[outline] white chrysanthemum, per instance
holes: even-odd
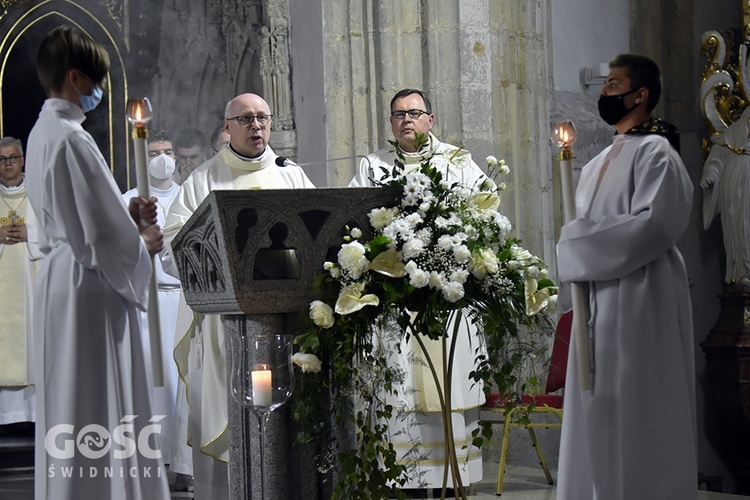
[[[464,264],[468,262],[471,258],[471,252],[467,246],[463,245],[457,245],[452,248],[455,261],[460,264]]]
[[[427,245],[432,241],[432,231],[427,227],[420,229],[415,233],[415,237],[423,241],[424,244]]]
[[[464,288],[462,284],[454,281],[449,281],[440,288],[444,298],[448,301],[452,303],[459,301],[464,296],[465,292]]]
[[[502,235],[504,236],[508,234],[512,231],[512,225],[510,221],[507,217],[503,215],[498,212],[491,212],[494,214],[494,218],[495,224],[499,229]]]
[[[444,274],[436,271],[431,271],[429,278],[429,284],[431,288],[440,289],[447,281],[447,280]]]
[[[499,170],[501,174],[507,174],[511,171],[510,170],[509,166],[505,165],[503,161],[503,164],[501,165]]]
[[[409,207],[421,204],[422,200],[421,194],[412,192],[410,193],[406,193],[402,199],[401,205],[404,207]]]
[[[451,235],[444,234],[439,237],[437,243],[439,248],[446,251],[450,251],[454,245],[453,239]]]
[[[464,227],[464,231],[466,235],[466,239],[470,241],[476,241],[479,236],[479,232],[477,228],[472,225],[467,225]]]
[[[329,271],[335,267],[335,265],[333,262],[327,261],[326,260],[323,265],[324,270]]]
[[[326,329],[331,327],[334,323],[333,309],[327,304],[319,300],[315,300],[310,303],[309,312],[310,317],[316,325]]]
[[[435,220],[435,226],[440,229],[444,229],[450,226],[450,220],[445,218],[441,216],[437,216]]]
[[[342,245],[342,246],[338,254],[338,261],[341,266],[353,279],[357,279],[365,272],[369,269],[369,262],[365,255],[365,247],[357,241],[355,241]]]
[[[417,213],[413,213],[408,215],[408,216],[404,218],[405,222],[408,223],[408,224],[410,228],[414,228],[423,222],[423,219],[421,215]]]
[[[381,208],[373,209],[368,215],[370,223],[375,230],[379,230],[383,228],[392,222],[393,218],[398,214],[398,209],[395,207],[391,208]]]
[[[410,275],[409,283],[416,288],[423,288],[429,284],[429,273],[418,268],[414,273]]]
[[[429,273],[419,268],[417,263],[411,259],[405,266],[405,270],[409,275],[409,283],[416,288],[421,288],[425,286],[429,283]]]
[[[500,191],[503,191],[507,189],[507,184],[503,182],[497,185],[497,189]]]
[[[457,270],[452,272],[449,277],[450,281],[457,282],[463,284],[467,281],[469,274],[468,270],[463,269]]]
[[[407,241],[406,241],[402,249],[404,259],[410,259],[414,258],[418,256],[423,252],[424,248],[424,242],[417,238],[413,238]]]
[[[494,166],[498,164],[498,161],[496,157],[491,155],[486,157],[486,162],[488,165],[489,166]]]

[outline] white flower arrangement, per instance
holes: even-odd
[[[398,194],[396,205],[372,209],[368,215],[370,228],[349,228],[335,262],[325,262],[320,282],[319,298],[310,304],[310,317],[314,326],[296,338],[302,352],[318,352],[326,362],[332,388],[349,394],[372,395],[372,370],[359,372],[354,359],[367,359],[367,365],[384,367],[386,379],[379,382],[389,387],[387,361],[373,354],[372,330],[376,324],[397,323],[407,335],[422,335],[434,339],[445,335],[449,317],[455,313],[467,315],[483,336],[487,351],[477,357],[473,378],[488,388],[494,384],[511,386],[514,378],[502,365],[519,362],[508,360],[503,351],[507,337],[516,335],[521,325],[533,325],[536,317],[555,310],[558,290],[546,276],[545,264],[511,237],[511,222],[498,211],[505,183],[496,183],[495,178],[511,171],[504,161],[491,156],[487,157],[489,176],[471,189],[448,181],[448,169],[465,167],[471,159],[469,154],[458,148],[450,156],[435,154],[417,169],[409,170],[397,164],[392,181],[386,184]],[[372,471],[395,453],[379,440],[387,440],[387,428],[379,424],[377,429],[358,428],[360,446],[373,447]],[[391,483],[405,471],[394,467],[383,473],[384,484]],[[301,391],[305,411],[312,413],[314,393]]]

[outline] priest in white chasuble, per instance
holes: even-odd
[[[218,315],[204,315],[193,312],[182,302],[178,316],[178,330],[174,354],[182,378],[187,386],[190,411],[189,428],[190,442],[193,448],[194,492],[196,498],[227,498],[229,493],[227,464],[229,447],[225,336],[222,317]],[[222,147],[216,155],[192,172],[182,186],[180,193],[170,209],[165,229],[165,235],[168,245],[210,192],[220,190],[315,188],[302,169],[296,165],[277,166],[277,156],[268,144],[271,129],[272,113],[266,101],[258,95],[248,93],[237,96],[228,103],[225,112],[225,127],[230,136],[230,142]],[[164,263],[167,272],[177,272],[168,256]]]
[[[112,175],[92,136],[81,127],[87,113],[99,105],[109,68],[109,56],[103,47],[75,28],[61,27],[50,32],[41,43],[36,62],[38,77],[48,97],[29,136],[27,162],[28,198],[38,221],[39,247],[45,255],[36,278],[34,301],[35,382],[37,389],[37,416],[35,458],[35,499],[40,500],[168,500],[169,492],[159,445],[159,417],[152,413],[148,388],[148,377],[141,338],[139,313],[147,307],[153,256],[162,249],[163,234],[156,222],[156,202],[139,198],[126,207]],[[141,219],[153,225],[142,227]]]
[[[33,315],[33,288],[38,262],[42,255],[39,251],[36,226],[28,201],[23,171],[24,163],[23,149],[20,141],[11,137],[2,137],[0,143],[0,231],[0,329],[0,425],[35,421],[35,392],[33,384],[33,363],[34,347],[31,331],[31,319]]]
[[[410,489],[436,489],[442,487],[445,461],[445,439],[437,386],[434,382],[423,352],[412,336],[407,339],[397,324],[390,329],[379,332],[376,342],[389,356],[389,362],[400,374],[400,381],[395,386],[399,396],[386,395],[386,402],[396,408],[394,416],[387,422],[392,443],[398,454],[398,460],[408,468],[409,480],[403,487]],[[477,190],[486,177],[468,152],[438,140],[431,132],[435,120],[429,98],[421,90],[403,89],[393,96],[390,107],[390,122],[396,145],[387,147],[369,155],[360,165],[349,187],[377,186],[392,179],[394,165],[398,158],[396,147],[400,150],[406,171],[420,167],[422,162],[429,160],[438,168],[447,182],[460,185],[469,190]],[[469,325],[466,317],[459,328],[452,374],[452,421],[456,452],[462,483],[467,486],[482,479],[482,451],[472,445],[472,432],[479,427],[480,407],[486,400],[481,386],[469,377],[475,366],[476,351],[480,344],[475,325]],[[424,343],[430,358],[442,372],[441,341],[425,339]],[[454,325],[447,325],[447,331],[451,337]],[[426,144],[419,145],[419,137],[427,138]],[[447,487],[452,487],[450,478]]]

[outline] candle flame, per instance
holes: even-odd
[[[566,121],[557,124],[553,132],[553,138],[559,148],[564,149],[568,149],[576,141],[576,134],[575,127],[572,122]]]
[[[130,123],[137,127],[143,127],[152,117],[152,111],[150,102],[148,98],[144,97],[145,98],[132,98],[128,100],[126,108],[126,115]]]

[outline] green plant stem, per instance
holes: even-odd
[[[444,371],[442,389],[437,391],[443,419],[443,428],[446,441],[446,462],[444,468],[443,486],[440,499],[445,499],[447,484],[447,473],[450,466],[454,490],[463,500],[467,500],[466,493],[459,471],[452,426],[452,410],[450,401],[452,370],[455,348],[462,313],[458,309],[456,318],[453,337],[451,341],[450,353],[446,361],[446,335],[442,336],[442,345],[443,367],[447,367]],[[413,333],[426,359],[437,388],[441,387],[440,378],[432,360],[419,334]],[[415,328],[411,327],[412,332],[416,332]]]

